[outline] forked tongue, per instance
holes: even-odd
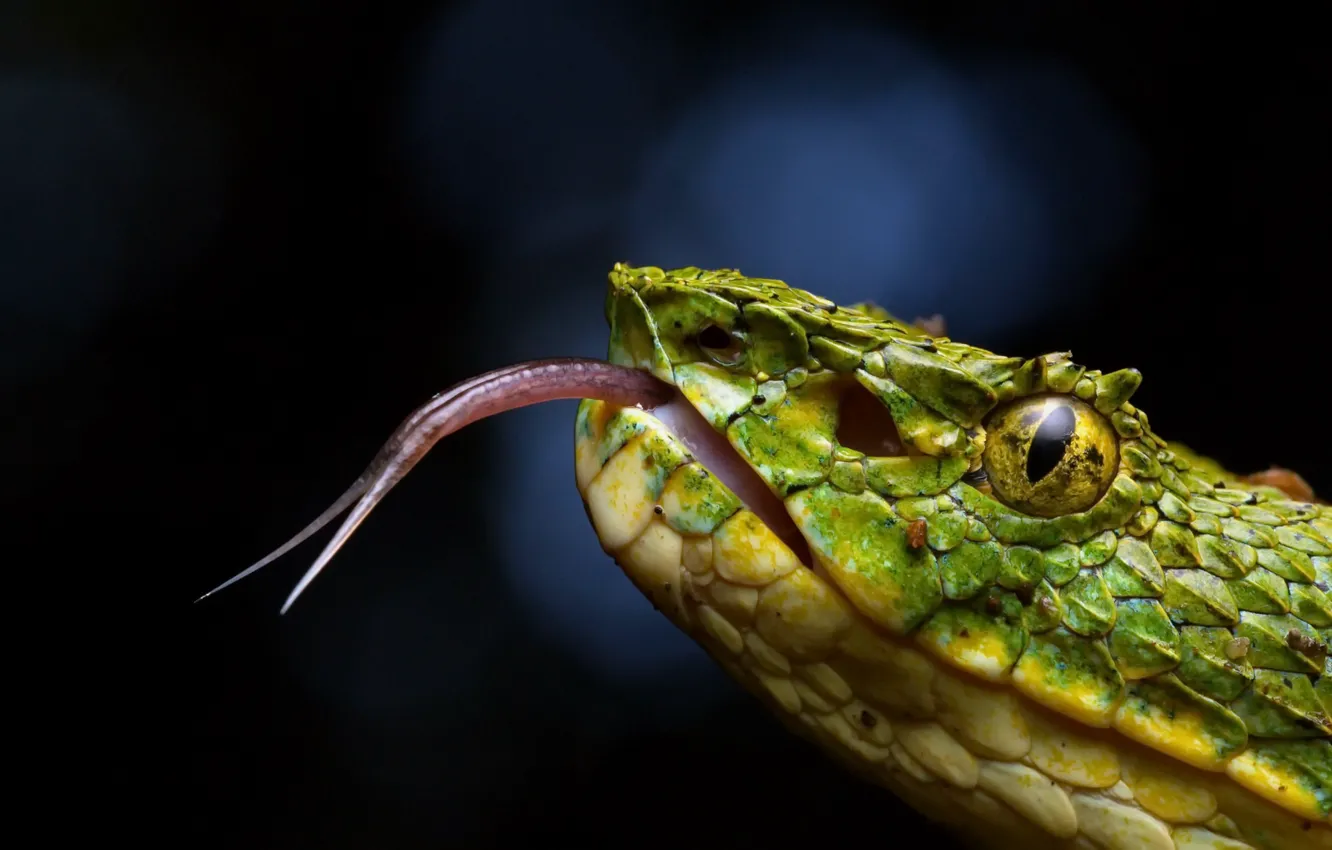
[[[244,578],[295,548],[345,511],[352,509],[337,531],[294,588],[281,609],[285,613],[378,504],[439,440],[474,422],[499,413],[554,400],[591,398],[624,407],[637,406],[662,413],[663,421],[690,447],[697,459],[716,474],[789,545],[799,545],[798,554],[803,552],[803,543],[782,506],[726,442],[701,418],[673,387],[644,371],[585,358],[557,358],[520,363],[472,377],[435,396],[403,421],[357,480],[323,513],[279,548],[196,600],[200,601]]]

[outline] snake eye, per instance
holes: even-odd
[[[743,353],[744,340],[739,336],[717,325],[709,325],[697,334],[696,340],[698,345],[711,359],[722,365],[734,365],[739,362]]]
[[[995,496],[1010,507],[1033,516],[1052,517],[1087,510],[1103,496],[1114,478],[1118,465],[1118,438],[1108,420],[1083,401],[1067,395],[1042,395],[1022,399],[995,412],[986,423],[987,443],[982,460]]]

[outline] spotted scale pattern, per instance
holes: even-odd
[[[1332,519],[1328,507],[1243,478],[1157,436],[1129,399],[1142,378],[1132,369],[1103,374],[1076,366],[1066,352],[1023,361],[929,336],[874,308],[840,308],[803,291],[726,272],[617,268],[607,298],[612,360],[651,370],[677,387],[781,498],[811,547],[815,563],[807,568],[649,413],[585,401],[578,411],[576,449],[578,486],[602,544],[653,602],[801,733],[924,812],[966,832],[979,845],[1077,847],[1332,847],[1332,696],[1327,685]],[[1114,465],[1103,493],[1080,510],[1039,516],[1013,508],[985,481],[987,426],[1010,405],[1053,397],[1081,404],[1110,436]],[[866,455],[838,443],[838,399],[851,380],[881,401],[908,450],[895,456]],[[696,345],[703,327],[725,328],[739,344],[720,353]]]

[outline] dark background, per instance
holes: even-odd
[[[524,357],[604,353],[600,294],[612,262],[740,267],[845,301],[872,298],[907,316],[942,311],[954,337],[1015,355],[1067,349],[1093,368],[1139,367],[1147,377],[1137,399],[1159,430],[1246,472],[1282,463],[1332,491],[1326,436],[1329,71],[1314,23],[1252,7],[1205,4],[881,4],[555,3],[48,2],[0,11],[0,379],[4,400],[5,513],[14,539],[42,553],[10,568],[56,584],[57,607],[14,590],[13,608],[56,618],[24,637],[26,663],[75,696],[49,703],[60,726],[90,733],[56,785],[73,818],[96,801],[117,809],[113,838],[164,829],[193,847],[497,847],[566,839],[590,846],[784,846],[943,841],[884,793],[847,777],[792,739],[650,609],[597,546],[572,487],[572,403],[524,411],[476,425],[448,441],[391,497],[286,618],[276,611],[318,543],[196,607],[190,601],[282,541],[342,492],[406,412],[461,377]],[[73,642],[69,657],[49,664],[37,650]]]

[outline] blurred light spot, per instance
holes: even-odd
[[[0,269],[0,381],[51,365],[122,296],[122,286],[132,274],[138,287],[169,265],[191,255],[218,213],[212,152],[187,145],[199,141],[187,103],[171,103],[171,125],[149,119],[149,110],[109,87],[90,81],[37,76],[0,78]]]
[[[953,333],[987,334],[1007,322],[1076,303],[1076,277],[1118,245],[1132,224],[1138,177],[1134,151],[1119,127],[1074,80],[1053,69],[983,66],[968,75],[903,51],[895,41],[849,31],[782,54],[782,62],[751,67],[723,82],[682,115],[651,154],[625,228],[625,243],[637,263],[736,267],[751,274],[782,279],[844,303],[871,298],[908,318],[942,311]]]

